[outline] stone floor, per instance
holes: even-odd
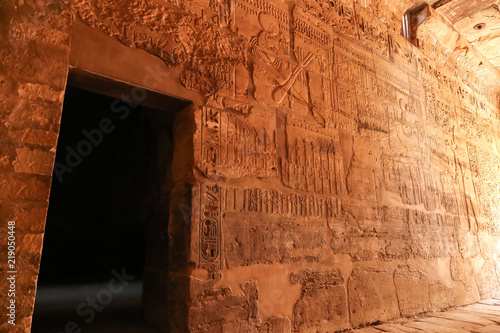
[[[389,332],[420,333],[424,332],[429,333],[461,333],[465,332],[482,333],[500,333],[500,298],[493,298],[480,301],[478,303],[462,307],[439,312],[430,313],[405,322],[381,324],[352,331],[358,333],[374,333]]]
[[[32,333],[62,332],[68,322],[73,321],[83,333],[108,333],[112,332],[129,333],[157,333],[159,332],[145,323],[142,313],[142,281],[133,281],[122,292],[114,295],[112,302],[95,313],[95,317],[90,320],[88,313],[83,316],[76,313],[78,306],[90,296],[95,295],[107,287],[107,283],[78,286],[62,286],[38,288],[37,296],[37,304],[33,320]],[[461,333],[465,332],[484,333],[500,332],[500,298],[492,298],[470,305],[441,312],[429,313],[418,318],[396,323],[388,323],[355,330],[350,332],[363,333],[400,332],[405,333]]]
[[[100,291],[108,289],[108,281],[100,283],[81,285],[52,286],[43,286],[38,289],[31,333],[68,332],[95,333],[158,333],[158,331],[147,324],[143,317],[142,298],[142,281],[132,281],[121,292],[114,294],[110,303],[99,308],[95,311],[90,311],[88,297],[96,299]],[[72,321],[77,328],[68,329],[66,325]],[[77,310],[82,303],[84,306],[79,314]]]

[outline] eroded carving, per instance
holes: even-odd
[[[274,190],[270,190],[257,188],[249,189],[223,188],[224,208],[227,213],[251,213],[262,214],[280,217],[290,217],[297,218],[301,217],[322,218],[334,218],[338,216],[341,211],[341,202],[338,198],[310,195],[289,194]]]
[[[277,164],[276,131],[270,128],[257,129],[235,115],[215,108],[206,107],[202,109],[201,130],[201,157],[200,166],[205,175],[209,177],[219,177],[226,175],[233,177],[253,176],[262,177],[268,177],[277,174]]]

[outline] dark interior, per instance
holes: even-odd
[[[126,267],[126,271],[140,278],[144,264],[144,229],[147,218],[148,188],[151,171],[148,166],[154,155],[154,140],[150,122],[147,117],[146,112],[162,112],[154,110],[147,110],[140,106],[131,110],[128,117],[122,120],[112,113],[109,106],[113,103],[113,98],[92,93],[82,90],[73,88],[67,90],[56,161],[64,166],[68,153],[67,147],[76,147],[81,140],[89,141],[81,131],[85,129],[99,130],[99,121],[104,117],[111,119],[115,128],[111,133],[103,134],[102,143],[93,146],[92,152],[87,156],[82,156],[82,161],[70,172],[61,172],[53,178],[39,281],[39,285],[52,284],[92,282],[107,279],[110,275],[111,270]]]
[[[121,325],[120,332],[147,331],[145,326],[133,330],[134,325],[142,325],[142,276],[146,261],[146,229],[149,234],[152,225],[159,225],[154,219],[162,219],[162,227],[166,230],[168,223],[168,197],[172,185],[170,180],[173,146],[172,126],[178,105],[171,110],[160,110],[69,86],[66,91],[49,204],[33,322],[32,332],[64,332],[67,322],[73,322],[85,332],[101,332],[118,329],[117,325]],[[117,293],[106,292],[110,280],[124,272],[128,275],[127,285]],[[94,308],[94,317],[90,313],[87,297],[95,298],[100,293],[102,303]],[[123,319],[113,321],[113,315]],[[76,311],[81,303],[80,313]],[[124,318],[135,321],[129,323]]]

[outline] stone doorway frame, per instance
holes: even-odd
[[[179,221],[179,212],[184,215],[189,203],[189,197],[184,200],[169,199],[167,203],[169,207],[153,207],[158,211],[154,213],[155,217],[161,215],[160,211],[165,208],[169,216],[167,221],[158,221],[154,220],[148,221],[145,227],[146,231],[146,246],[145,250],[146,262],[144,269],[144,286],[149,290],[143,293],[143,307],[145,319],[162,331],[169,332],[170,328],[169,313],[171,304],[175,307],[177,302],[185,300],[174,299],[179,295],[172,291],[175,287],[168,281],[170,277],[170,263],[172,256],[170,252],[169,239],[171,238],[168,225],[171,219]],[[161,135],[173,135],[174,146],[180,133],[174,133],[174,124],[178,115],[184,113],[191,113],[193,108],[191,101],[184,100],[119,81],[70,66],[65,92],[70,88],[77,88],[94,93],[107,96],[118,100],[140,105],[170,114],[175,119],[167,124],[172,128]],[[159,121],[154,126],[157,135],[165,123],[160,119],[150,119],[154,122]],[[171,164],[171,177],[174,172],[174,161],[176,154],[172,151],[167,158]],[[174,186],[168,189],[173,192],[180,190]],[[186,222],[186,215],[181,217]],[[174,210],[179,207],[178,213]]]

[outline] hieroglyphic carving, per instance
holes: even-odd
[[[231,16],[232,8],[230,0],[191,0],[186,2],[183,8],[191,13],[196,15],[206,22],[225,28],[230,27],[233,20]]]
[[[388,59],[375,55],[375,71],[379,82],[383,80],[386,83],[393,85],[398,91],[408,96],[410,95],[410,89],[409,76],[409,72],[395,67],[390,63]]]
[[[428,88],[428,91],[431,86],[440,91],[446,92],[450,94],[457,94],[457,85],[455,79],[445,74],[437,67],[435,63],[426,58],[420,57],[417,60],[418,69],[422,80]]]
[[[439,190],[440,203],[447,213],[457,216],[460,214],[459,207],[459,202],[457,196],[457,190],[455,186],[456,184],[455,177],[449,172],[447,173],[441,173],[440,178],[441,187]]]
[[[345,82],[353,85],[360,88],[367,88],[367,79],[365,75],[365,68],[363,64],[342,53],[338,52],[336,55],[336,66],[338,78],[343,80]]]
[[[337,121],[339,128],[352,132],[357,132],[358,128],[358,124],[357,120],[358,110],[356,90],[353,86],[348,85],[340,83],[337,83],[336,89],[338,102],[336,104],[338,109],[339,115],[338,114],[339,120]]]
[[[358,113],[358,130],[360,134],[373,140],[381,143],[385,143],[387,138],[390,137],[390,127],[388,119],[388,104],[383,101],[382,99],[374,97],[370,99],[367,98],[368,104],[363,107],[363,112]]]
[[[199,244],[199,267],[209,270],[213,279],[217,278],[217,273],[221,268],[222,263],[221,256],[221,250],[222,246],[221,242],[222,238],[221,233],[221,195],[219,186],[212,184],[201,185],[200,207]]]
[[[408,70],[417,73],[417,59],[413,52],[409,43],[399,34],[393,31],[388,30],[388,47],[389,53],[388,58],[394,63],[404,67]]]
[[[480,96],[475,98],[478,115],[491,119],[497,122],[500,120],[500,116],[498,110],[497,112],[498,107],[493,106],[496,104],[493,104],[487,101],[484,97]],[[498,100],[500,100],[500,96],[499,95]],[[475,97],[478,94],[474,94]]]
[[[209,177],[224,175],[234,177],[252,176],[265,177],[277,174],[276,134],[275,130],[267,128],[257,129],[229,112],[208,107],[202,109],[201,148],[201,157],[200,166],[202,171]]]
[[[440,66],[445,67],[448,61],[448,57],[451,53],[449,49],[444,45],[437,40],[435,33],[430,30],[428,25],[423,23],[418,30],[418,36],[417,36],[419,47],[425,51],[427,56],[433,61]],[[431,20],[427,20],[427,23]],[[433,20],[433,18],[430,19]]]
[[[431,160],[437,165],[439,165],[445,169],[447,169],[450,163],[451,163],[450,159],[452,152],[449,148],[451,143],[448,138],[447,135],[442,132],[435,132],[428,136],[428,149],[431,156]]]
[[[202,119],[201,139],[202,143],[201,148],[202,149],[201,156],[201,164],[213,168],[220,165],[221,156],[220,149],[220,137],[221,115],[221,111],[211,108],[203,108]],[[208,169],[204,171],[208,174]]]
[[[410,102],[407,95],[396,92],[397,105],[390,105],[388,108],[388,114],[390,133],[390,144],[392,149],[405,151],[406,154],[412,151],[421,152],[426,149],[427,141],[427,137],[425,124],[416,113],[418,109],[414,108]]]
[[[165,0],[168,1],[170,3],[175,5],[181,8],[185,8],[186,6],[186,0]]]
[[[328,28],[324,28],[319,25],[313,25],[305,18],[301,7],[296,7],[293,12],[294,42],[294,50],[290,50],[290,36],[288,28],[288,14],[286,8],[281,8],[270,5],[262,6],[252,14],[257,15],[258,24],[248,26],[247,22],[240,28],[242,34],[250,37],[250,41],[255,45],[251,52],[261,61],[256,61],[254,68],[254,79],[256,87],[255,98],[271,105],[287,107],[296,112],[309,115],[322,126],[333,123],[332,102],[331,68],[332,58],[332,38]],[[242,6],[248,11],[249,7]]]
[[[492,136],[499,138],[497,118],[497,96],[482,99],[474,85],[459,82],[466,68],[453,68],[445,51],[430,38],[424,40],[423,51],[398,38],[396,33],[386,38],[385,26],[359,6],[373,4],[373,10],[400,6],[388,1],[364,0],[196,0],[65,1],[71,6],[87,8],[78,12],[83,21],[128,46],[144,50],[153,56],[138,53],[137,59],[154,62],[156,55],[175,69],[162,76],[177,80],[179,71],[184,71],[180,79],[184,86],[201,94],[173,89],[198,104],[207,102],[205,109],[195,111],[195,120],[188,111],[185,120],[192,123],[196,144],[195,176],[189,183],[203,182],[203,176],[218,179],[230,188],[209,184],[196,186],[199,190],[199,222],[179,228],[198,260],[191,260],[214,275],[223,267],[229,278],[218,285],[202,280],[203,272],[189,270],[194,293],[181,295],[187,297],[192,330],[201,332],[217,328],[224,330],[271,330],[270,319],[261,311],[270,287],[291,287],[287,283],[280,285],[280,275],[298,269],[299,262],[308,265],[307,295],[294,308],[276,306],[274,319],[288,321],[282,330],[300,329],[301,305],[310,306],[314,328],[320,331],[340,330],[326,322],[337,316],[325,302],[321,305],[324,275],[317,267],[333,264],[331,249],[349,251],[359,248],[359,254],[343,256],[341,264],[356,260],[374,260],[368,265],[379,266],[383,260],[399,259],[390,270],[406,259],[426,270],[426,262],[421,257],[439,257],[434,262],[460,257],[461,252],[456,250],[460,222],[467,221],[470,227],[459,231],[482,241],[481,248],[495,241],[483,240],[496,232],[478,235],[478,226],[485,218],[481,208],[494,223],[499,218],[499,144],[493,144]],[[12,108],[35,125],[47,112],[38,98]],[[244,264],[252,267],[239,270],[223,261],[233,246],[253,254]],[[280,126],[286,120],[286,129],[275,129],[273,117],[264,117],[261,123],[253,118],[255,106],[279,115]],[[420,78],[415,75],[413,50],[422,59],[427,59],[424,52],[438,55],[421,67]],[[41,34],[30,25],[23,31],[43,55],[43,40],[34,41]],[[19,64],[12,60],[5,68],[37,70],[37,61]],[[469,144],[471,167],[476,174],[468,179],[469,167],[459,150],[465,150],[466,140]],[[354,312],[362,316],[348,292],[349,300],[342,321]],[[255,94],[256,100],[245,101],[237,98],[247,94],[249,72],[255,75],[248,91]],[[461,292],[460,301],[474,298],[483,283],[478,279],[471,295]],[[447,296],[430,293],[432,299],[446,305],[454,304]],[[23,127],[13,114],[6,125],[14,130]],[[190,10],[193,2],[203,5],[199,19]],[[473,256],[478,264],[490,254],[482,249]],[[389,285],[393,284],[392,274],[379,274],[366,274],[376,282],[380,275],[388,275]],[[465,124],[466,137],[455,130],[455,123]],[[8,171],[14,158],[7,156],[1,166]],[[313,244],[306,232],[312,228],[319,242]],[[0,86],[17,85],[7,74]],[[30,139],[23,134],[11,140],[27,143]],[[291,253],[285,262],[286,256],[271,247],[284,248]],[[189,147],[191,132],[180,139]],[[342,35],[332,45],[331,31]],[[237,285],[250,276],[259,281]],[[396,285],[402,296],[409,285]],[[421,112],[425,94],[427,98],[426,115]],[[451,38],[449,44],[459,49],[463,46]],[[339,128],[340,143],[333,136],[334,128]],[[463,75],[468,82],[475,75],[470,71]],[[344,293],[348,284],[333,286]],[[399,296],[402,312],[407,299]],[[30,59],[26,53],[9,56]],[[17,16],[29,13],[20,6]],[[341,209],[348,205],[352,206],[345,215]],[[430,264],[427,273],[433,274],[435,266]],[[32,79],[38,82],[42,77],[37,74]],[[195,317],[204,317],[199,326]],[[348,43],[344,35],[356,39]],[[299,248],[297,238],[306,245]],[[379,178],[384,169],[384,184]],[[166,85],[158,91],[170,91]],[[199,309],[205,316],[195,316]],[[297,257],[305,254],[306,262]]]
[[[432,121],[435,117],[436,112],[435,107],[435,100],[436,96],[434,91],[427,85],[424,84],[425,98],[425,112],[426,118],[428,121]]]
[[[486,118],[479,115],[479,112],[471,112],[464,108],[457,108],[457,114],[459,119],[457,128],[461,136],[467,139],[468,141],[477,143],[485,147],[490,146],[498,152],[500,152],[499,146],[497,144],[498,136],[496,130],[498,127],[495,120],[490,118]]]
[[[95,27],[129,47],[141,49],[160,58],[170,67],[185,65],[180,79],[186,88],[210,94],[223,90],[229,90],[233,98],[237,88],[235,72],[241,65],[245,66],[247,46],[245,42],[211,23],[206,22],[184,11],[147,0],[137,0],[121,3],[105,0],[99,2],[75,1],[71,5],[75,11],[86,24]],[[206,5],[222,13],[228,12],[223,8],[230,3],[225,0],[211,1]],[[186,8],[185,1],[169,1],[184,8]],[[193,34],[205,37],[203,38],[192,38]],[[212,41],[206,44],[205,40]],[[122,19],[127,16],[127,20]]]
[[[423,157],[425,154],[427,142],[427,137],[421,102],[420,101],[420,87],[413,56],[401,48],[397,51],[389,49],[393,52],[400,51],[402,54],[393,53],[387,58],[374,53],[375,70],[377,81],[377,90],[378,96],[382,98],[385,107],[387,111],[389,139],[390,148],[394,151],[403,151],[407,156],[413,152],[417,154],[416,156]],[[399,62],[398,67],[394,66],[393,59],[396,57]],[[398,37],[393,37],[392,43],[396,43]],[[369,96],[367,100],[374,100],[374,96]],[[389,47],[396,48],[395,44]]]
[[[377,91],[379,95],[386,103],[390,103],[394,105],[398,105],[397,90],[395,86],[394,86],[390,83],[383,80],[378,80],[377,83]]]
[[[487,151],[476,145],[467,142],[467,147],[469,155],[470,167],[472,174],[477,180],[475,183],[479,201],[485,215],[491,219],[500,215],[500,195],[498,192],[498,188],[500,188],[500,175],[499,171],[500,167],[500,156],[490,151]]]
[[[186,69],[180,79],[182,83],[186,88],[214,96],[218,99],[230,100],[224,103],[234,109],[239,109],[243,110],[248,108],[240,104],[248,103],[247,92],[249,76],[247,68],[243,64],[217,63],[209,67],[196,63],[192,63],[190,70]]]
[[[216,14],[214,22],[221,27],[228,27],[232,24],[231,11],[231,4],[230,0],[209,0],[209,8]]]
[[[223,210],[229,214],[238,213],[251,213],[268,215],[272,216],[297,218],[301,217],[312,218],[333,218],[338,216],[341,212],[341,202],[338,198],[307,195],[302,195],[294,193],[284,193],[276,190],[272,190],[256,188],[247,189],[229,188],[222,188],[223,198]]]
[[[319,135],[322,137],[326,137],[333,138],[338,141],[338,133],[335,131],[330,130],[332,129],[325,128],[318,126],[316,122],[309,121],[305,120],[303,116],[297,116],[290,114],[286,116],[286,126],[289,128],[294,128]]]
[[[433,178],[432,172],[424,167],[409,160],[406,161],[401,158],[390,156],[383,154],[383,176],[386,189],[399,195],[403,204],[412,205],[424,204],[424,207],[429,211],[435,210],[439,206],[438,185]]]
[[[341,188],[340,180],[341,168],[341,154],[338,150],[339,140],[338,132],[317,125],[314,121],[308,122],[304,116],[287,115],[286,120],[286,134],[284,150],[286,155],[280,155],[280,174],[282,184],[287,187],[315,193],[339,195]]]
[[[459,216],[447,214],[431,213],[414,209],[406,209],[406,220],[408,221],[412,243],[411,245],[413,253],[424,258],[440,256],[444,256],[458,252],[456,238],[461,226],[461,220]]]
[[[271,34],[270,35],[264,34],[263,37],[274,37],[278,36],[285,41],[289,41],[289,37],[288,33],[289,29],[289,17],[287,7],[286,5],[278,5],[276,2],[272,3],[266,0],[234,0],[235,11],[236,15],[235,30],[250,41],[253,38],[259,35],[256,31],[265,31]]]
[[[283,57],[287,57],[289,54],[289,40],[284,35],[284,31],[281,31],[280,25],[277,19],[272,15],[266,12],[260,12],[258,18],[261,30],[257,35],[251,38],[250,42],[256,46],[252,49],[252,53],[267,64],[279,69],[283,60]]]
[[[152,30],[146,26],[140,26],[135,29],[124,29],[124,34],[122,38],[130,41],[130,44],[137,48],[146,50],[151,53],[156,54],[165,61],[168,66],[177,66],[187,60],[187,54],[184,48],[181,44],[179,37],[174,35],[166,35]]]
[[[433,119],[436,125],[440,128],[447,133],[453,133],[453,131],[456,126],[456,119],[455,115],[454,104],[448,101],[444,101],[440,99],[434,99],[435,108],[434,109],[435,113]]]
[[[384,56],[388,56],[389,50],[387,26],[381,22],[378,18],[364,8],[357,5],[355,13],[355,21],[357,25],[358,29],[357,29],[361,40],[377,50],[379,54]]]
[[[373,66],[371,51],[361,46],[354,41],[340,36],[336,36],[334,42],[335,59],[336,93],[336,101],[335,105],[338,112],[338,127],[351,132],[358,132],[358,113],[369,104],[364,95],[368,94],[368,90],[373,90],[376,85],[376,79],[374,73],[370,70]],[[366,73],[371,72],[371,75]]]
[[[479,144],[484,147],[490,146],[493,142],[493,120],[491,119],[478,116],[477,119],[477,124],[476,122],[478,144]]]
[[[235,0],[236,22],[235,29],[252,44],[251,54],[255,57],[254,70],[253,70],[255,89],[254,95],[256,99],[264,102],[269,105],[283,105],[298,102],[301,106],[302,112],[307,112],[307,94],[307,90],[295,85],[296,81],[304,78],[304,69],[293,62],[290,46],[289,19],[289,12],[286,4],[272,3],[265,0]],[[309,63],[316,57],[309,57],[303,61]],[[296,95],[292,102],[289,97],[291,92]],[[296,90],[303,93],[295,94]]]
[[[288,141],[287,145],[288,149],[288,159],[281,159],[281,180],[284,185],[291,188],[318,193],[339,194],[340,189],[339,178],[339,170],[338,159],[333,141],[323,140],[308,140],[295,138]]]
[[[318,50],[324,50],[327,56],[330,51],[331,53],[332,41],[332,37],[328,30],[327,25],[325,25],[319,20],[316,25],[312,25],[309,23],[311,19],[307,17],[307,15],[303,8],[297,6],[294,9],[294,20],[293,20],[295,32],[295,38],[302,40],[301,46],[305,46],[304,43],[308,45],[313,47]]]
[[[355,11],[352,1],[344,0],[331,0],[327,2],[320,0],[305,0],[304,2],[305,6],[304,11],[313,16],[327,25],[333,27],[334,31],[353,37],[357,35],[357,28],[355,22]]]
[[[276,104],[276,105],[281,106],[285,100],[288,100],[288,106],[291,108],[296,108],[301,110],[306,113],[308,112],[310,103],[309,98],[308,80],[307,73],[307,68],[312,62],[318,58],[318,53],[310,52],[305,55],[302,50],[298,50],[297,56],[298,64],[293,66],[290,75],[286,76],[281,80],[279,80],[277,85],[273,89],[271,93],[272,98]]]
[[[412,209],[407,209],[406,212],[409,223],[413,225],[428,226],[432,226],[449,227],[453,228],[458,229],[461,223],[459,216],[446,214],[445,215],[439,214],[430,214],[424,211]]]

